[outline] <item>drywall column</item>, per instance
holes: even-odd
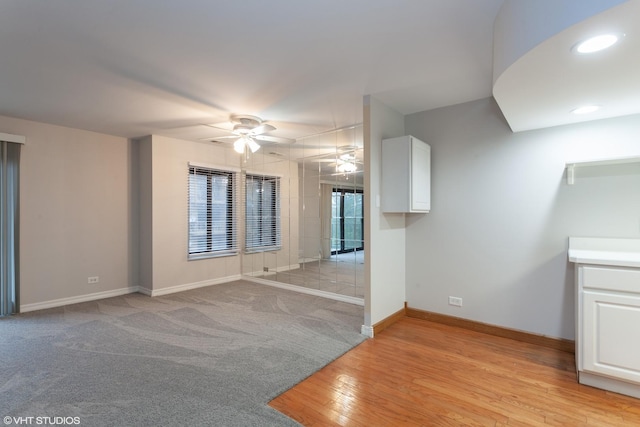
[[[367,94],[363,101],[365,162],[365,289],[365,318],[361,333],[373,337],[373,325],[403,309],[405,300],[405,214],[383,214],[380,208],[381,180],[381,143],[382,139],[404,135],[404,116]]]
[[[139,267],[138,272],[139,276],[138,285],[143,289],[149,289],[149,293],[153,288],[153,183],[152,168],[153,164],[152,151],[152,136],[146,136],[135,141],[138,158],[138,179],[139,187],[138,191],[139,195],[139,225],[138,230],[139,234],[138,238],[139,246]]]

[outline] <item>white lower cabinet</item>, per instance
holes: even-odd
[[[577,313],[576,358],[579,382],[585,384],[621,393],[640,398],[640,269],[634,268],[582,265],[577,263]]]
[[[584,324],[590,326],[590,330],[584,332],[584,370],[603,374],[635,382],[640,383],[640,297],[622,296],[589,291],[585,291],[583,298],[584,316]]]

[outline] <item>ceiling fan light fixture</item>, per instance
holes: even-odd
[[[260,145],[252,138],[247,136],[242,136],[235,141],[233,145],[235,151],[240,154],[244,153],[246,147],[248,147],[253,154],[260,149]]]
[[[206,125],[233,134],[228,136],[221,136],[213,139],[220,140],[233,140],[233,146],[235,151],[241,154],[246,152],[247,148],[253,153],[259,150],[261,146],[258,141],[265,141],[268,143],[292,143],[296,141],[292,139],[263,134],[276,130],[275,126],[262,121],[259,117],[246,115],[231,115],[229,123],[212,124]]]
[[[354,163],[350,162],[344,162],[337,166],[338,171],[342,173],[351,173],[356,171],[357,167]]]
[[[254,153],[261,148],[260,147],[260,146],[254,139],[250,138],[245,138],[245,141],[252,153]]]
[[[236,140],[233,145],[234,149],[237,153],[241,154],[244,152],[245,146],[244,138],[240,138]]]

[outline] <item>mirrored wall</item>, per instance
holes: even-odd
[[[242,168],[250,174],[278,177],[280,182],[280,249],[243,254],[243,275],[355,298],[364,298],[364,265],[363,170],[364,166],[362,125],[358,125],[303,138],[292,144],[265,144],[259,151],[245,155]]]

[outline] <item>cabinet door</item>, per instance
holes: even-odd
[[[583,349],[582,370],[594,372],[640,384],[640,296],[631,294],[612,294],[585,290],[583,296],[583,338],[582,343]]]
[[[430,146],[419,140],[412,138],[411,169],[411,211],[420,212],[428,212],[430,209]]]

